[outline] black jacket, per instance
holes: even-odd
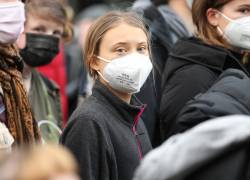
[[[250,87],[250,79],[245,73],[240,70],[232,69],[228,69],[222,73],[215,83],[206,93],[198,95],[186,104],[178,116],[176,123],[176,127],[178,127],[178,131],[181,132],[191,128],[204,121],[217,117],[238,114],[250,115],[250,95],[249,91]]]
[[[130,105],[124,102],[114,95],[104,86],[97,81],[93,89],[93,94],[80,105],[70,118],[70,121],[63,133],[61,138],[61,142],[70,149],[78,161],[80,166],[80,175],[83,180],[131,180],[135,169],[138,165],[141,159],[151,148],[151,146],[149,138],[143,123],[140,119],[144,106],[141,104],[133,97],[131,101],[134,105]]]
[[[148,107],[143,115],[143,119],[150,136],[151,140],[153,146],[158,146],[160,143],[160,134],[159,130],[160,118],[159,114],[161,94],[161,85],[162,73],[167,60],[169,51],[176,41],[176,40],[181,38],[190,36],[190,33],[189,33],[180,19],[167,5],[163,6],[157,7],[152,4],[144,7],[140,6],[133,9],[140,13],[142,10],[143,17],[148,28],[151,34],[151,47],[153,68],[152,72],[139,93],[135,95],[144,103],[148,105]],[[176,23],[171,23],[173,20]],[[170,18],[172,21],[169,21]],[[136,5],[136,1],[134,5]]]
[[[174,47],[171,52],[163,73],[162,86],[162,97],[160,107],[161,125],[161,131],[162,139],[165,140],[166,139],[177,131],[176,122],[175,124],[177,115],[188,101],[196,95],[200,93],[206,92],[212,85],[221,73],[225,70],[229,68],[233,68],[242,70],[248,75],[249,75],[245,67],[241,63],[241,58],[238,58],[239,55],[232,52],[221,47],[212,46],[204,43],[200,40],[195,38],[191,38],[187,39],[181,40],[180,39]]]

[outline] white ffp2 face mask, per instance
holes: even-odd
[[[223,17],[229,21],[229,23],[223,31],[218,27],[219,32],[222,33],[225,38],[232,46],[237,47],[244,50],[250,50],[250,16],[244,17],[234,20],[230,18],[223,14],[224,13],[219,12]]]
[[[140,91],[140,89],[145,82],[150,73],[152,69],[152,64],[149,57],[145,55],[142,55],[138,53],[133,53],[128,55],[114,59],[114,60],[110,61],[98,56],[97,57],[101,60],[102,60],[109,63],[104,67],[103,74],[99,73],[100,76],[114,89],[124,93],[132,94]]]
[[[19,2],[0,3],[0,43],[6,44],[13,43],[17,40],[19,36],[24,29],[25,16],[24,5],[22,2],[18,1]]]

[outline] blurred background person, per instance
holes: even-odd
[[[95,83],[92,95],[85,100],[73,113],[67,126],[64,130],[61,139],[61,143],[70,149],[80,164],[80,173],[82,179],[95,180],[111,179],[116,180],[132,180],[134,169],[139,165],[140,161],[147,152],[151,150],[151,144],[145,127],[141,117],[146,107],[133,95],[140,90],[152,69],[152,64],[150,58],[150,38],[142,19],[136,13],[115,11],[107,14],[99,18],[90,28],[87,35],[84,52],[84,60],[89,73],[95,79]]]
[[[148,130],[151,140],[153,146],[157,146],[162,142],[160,139],[160,112],[161,88],[161,82],[163,71],[169,55],[169,52],[172,47],[180,38],[189,37],[193,35],[194,27],[192,21],[191,10],[190,6],[186,0],[138,0],[134,2],[132,9],[144,16],[145,21],[152,36],[152,44],[151,46],[152,50],[153,66],[153,70],[151,74],[144,85],[142,89],[136,96],[144,103],[148,105],[148,107],[143,115],[143,119]]]
[[[15,141],[15,145],[23,145],[29,143],[34,143],[40,139],[40,136],[38,128],[37,123],[32,115],[30,105],[28,99],[27,94],[24,88],[22,78],[23,63],[17,49],[14,44],[23,30],[25,20],[24,5],[21,1],[15,0],[0,0],[0,121],[6,125],[9,131],[13,137]],[[1,128],[1,135],[5,136],[9,136],[5,128]]]
[[[63,4],[63,10],[67,18],[67,26],[65,27],[69,34],[69,39],[64,39],[64,41],[60,41],[59,53],[55,57],[52,61],[52,62],[46,65],[40,66],[36,68],[39,72],[43,74],[47,78],[56,82],[60,89],[59,90],[61,99],[61,103],[63,115],[63,121],[62,125],[64,126],[66,123],[68,119],[68,98],[66,93],[67,81],[68,83],[67,78],[65,54],[65,50],[64,45],[70,41],[73,35],[73,33],[71,25],[69,22],[71,23],[74,16],[74,12],[70,6],[68,4],[67,0],[56,0],[62,2]]]
[[[57,84],[51,80],[50,80],[38,72],[35,68],[49,64],[58,53],[60,41],[66,40],[70,40],[72,35],[71,26],[66,14],[64,4],[58,0],[50,1],[52,0],[33,0],[27,2],[25,7],[26,19],[24,31],[21,35],[17,43],[18,47],[21,49],[20,52],[25,64],[23,74],[24,84],[29,96],[29,98],[35,118],[39,124],[43,139],[43,140],[48,141],[58,142],[60,134],[59,128],[61,128],[63,120],[59,88]]]
[[[8,156],[4,156],[4,157],[0,155],[0,179],[3,180],[80,180],[77,174],[78,169],[75,160],[68,150],[60,146],[56,145],[35,145],[37,146],[27,147],[23,149],[16,149],[12,154]]]

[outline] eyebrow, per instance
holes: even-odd
[[[119,43],[115,43],[111,46],[123,45],[126,45],[130,42],[117,42]],[[142,42],[137,43],[137,44],[141,45],[144,44],[142,45],[146,44],[147,46],[148,42],[146,41]]]
[[[125,45],[129,43],[127,42],[120,42],[112,44],[112,46],[123,45]]]
[[[245,7],[250,8],[250,4],[242,4],[244,5],[240,5],[239,8],[247,8]]]
[[[137,44],[141,45],[148,45],[148,42],[144,41],[146,42],[141,42]]]

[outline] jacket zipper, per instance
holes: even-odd
[[[142,152],[141,144],[140,143],[136,129],[141,116],[145,109],[145,107],[142,107],[140,111],[136,117],[135,117],[132,129],[132,131],[136,139],[138,152],[139,156],[139,158],[141,161],[143,157]]]

